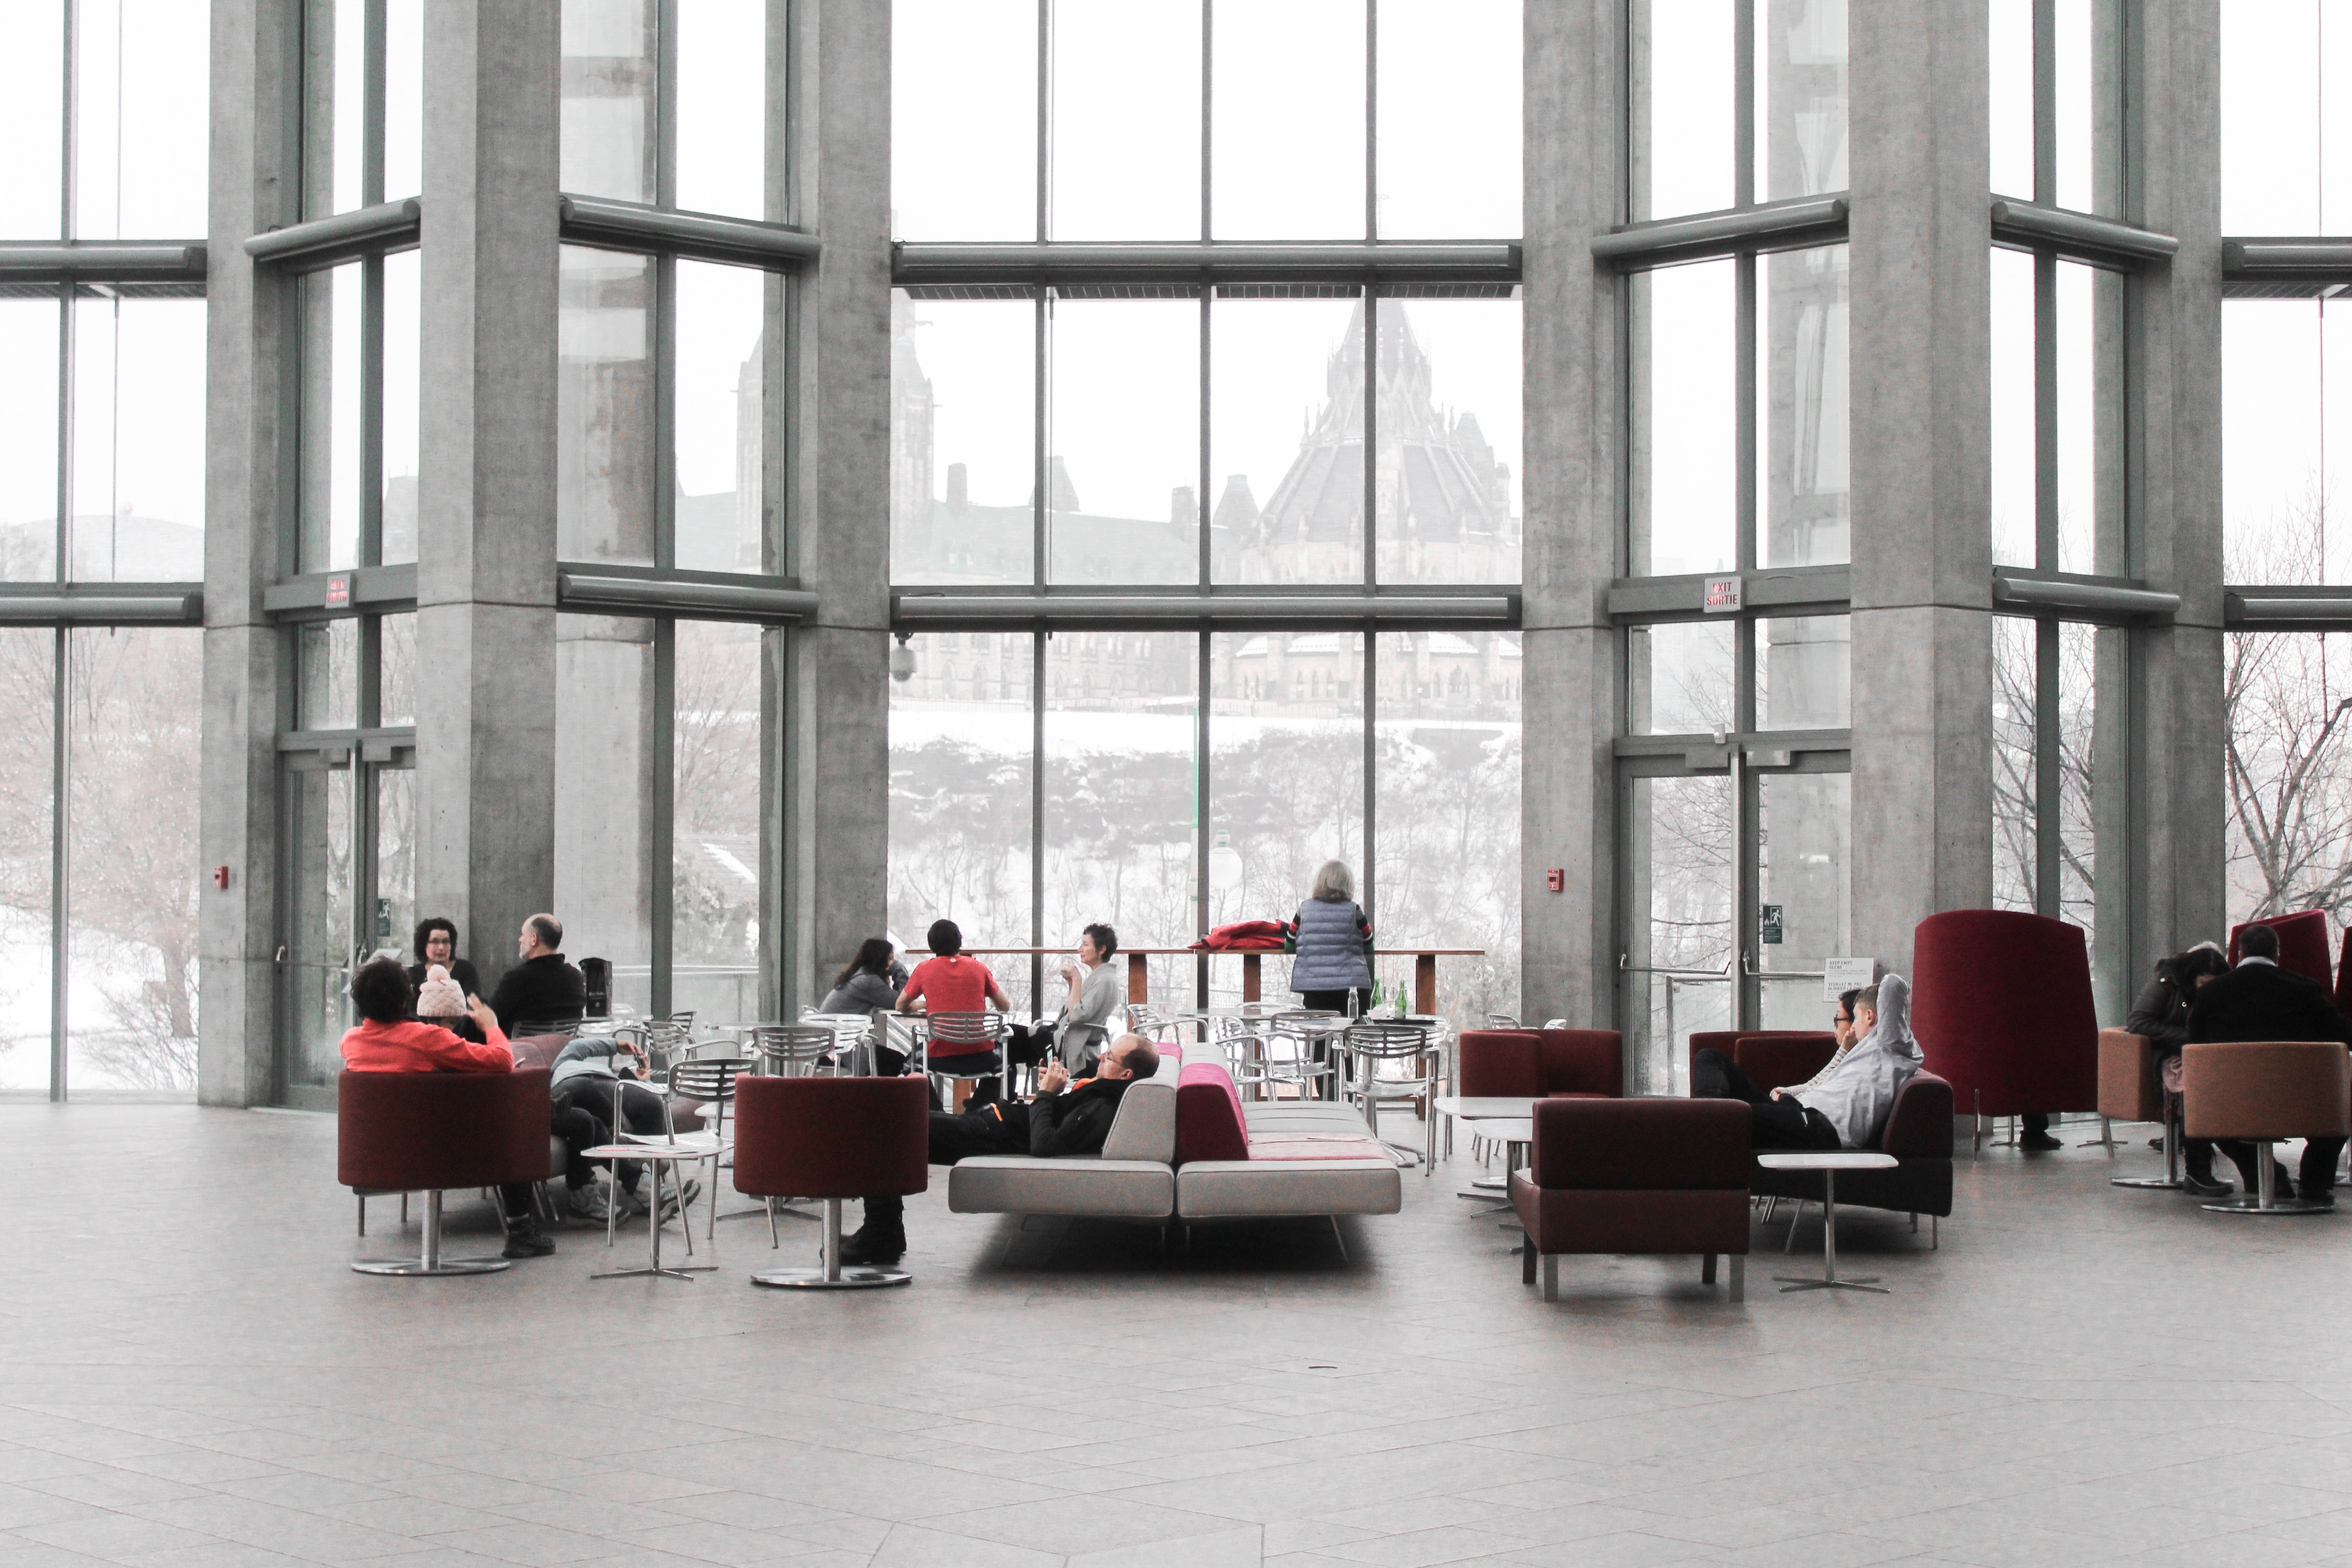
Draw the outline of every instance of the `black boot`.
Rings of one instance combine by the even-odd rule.
[[[2047,1129],[2049,1118],[2046,1113],[2026,1113],[2021,1116],[2019,1145],[2021,1150],[2032,1152],[2051,1152],[2062,1149],[2063,1145],[2061,1140],[2050,1134]]]
[[[843,1239],[840,1260],[844,1266],[885,1265],[895,1263],[904,1255],[907,1244],[903,1222],[903,1198],[893,1197],[870,1197],[865,1199],[865,1220],[857,1231]]]
[[[2184,1140],[2182,1190],[2194,1197],[2210,1199],[2227,1196],[2234,1190],[2228,1183],[2216,1179],[2212,1168],[2213,1145],[2208,1140]]]

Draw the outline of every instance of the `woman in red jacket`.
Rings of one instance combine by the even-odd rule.
[[[470,1018],[484,1035],[484,1043],[469,1042],[445,1028],[408,1018],[415,992],[406,972],[395,958],[384,957],[365,964],[352,978],[349,992],[363,1020],[346,1033],[340,1046],[346,1068],[354,1071],[414,1072],[507,1072],[514,1070],[513,1055],[494,1012],[478,996],[469,998]],[[515,1183],[500,1187],[508,1230],[504,1255],[510,1259],[545,1256],[554,1251],[554,1241],[535,1218],[529,1183]],[[588,1113],[573,1109],[556,1113],[551,1124],[574,1165],[585,1169],[580,1151],[604,1142],[604,1128]]]

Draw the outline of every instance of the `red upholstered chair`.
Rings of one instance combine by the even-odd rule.
[[[1926,1068],[1950,1082],[1957,1107],[1980,1116],[2096,1110],[2097,1106],[2097,1026],[2083,930],[2063,922],[2021,912],[1971,910],[1937,914],[1919,923],[1914,938],[1913,1029],[1924,1050]]]
[[[2249,924],[2265,925],[2276,932],[2280,942],[2280,967],[2314,979],[2333,991],[2337,982],[2331,965],[2326,916],[2323,911],[2309,910],[2270,917],[2232,927],[2227,954],[2233,967],[2241,958],[2241,939]],[[2352,928],[2347,929],[2347,939],[2352,942]]]
[[[779,1270],[753,1274],[753,1284],[828,1290],[906,1284],[912,1277],[902,1270],[841,1267],[841,1205],[844,1198],[915,1194],[928,1187],[928,1080],[916,1077],[741,1077],[735,1081],[736,1113],[733,1177],[738,1191],[753,1197],[814,1197],[825,1202],[823,1269]]]
[[[1715,1281],[1717,1253],[1730,1255],[1729,1299],[1744,1300],[1744,1262],[1749,1249],[1750,1113],[1735,1100],[1643,1099],[1547,1101],[1535,1106],[1532,1166],[1510,1176],[1509,1196],[1526,1235],[1522,1282],[1533,1283],[1538,1257],[1543,1260],[1543,1299],[1557,1300],[1558,1259],[1561,1254],[1702,1254],[1704,1283]]]
[[[1621,1098],[1624,1092],[1622,1034],[1618,1030],[1552,1029],[1464,1030],[1459,1039],[1460,1094],[1468,1097],[1504,1096],[1511,1097]]]
[[[1727,1056],[1759,1089],[1768,1090],[1805,1082],[1827,1064],[1835,1051],[1835,1034],[1825,1030],[1751,1030],[1748,1031],[1696,1031],[1687,1038],[1687,1061],[1694,1071],[1698,1051],[1714,1048]]]
[[[534,1070],[503,1073],[341,1072],[338,1085],[338,1180],[354,1189],[426,1194],[422,1256],[413,1259],[353,1261],[354,1271],[383,1275],[447,1275],[488,1273],[508,1268],[506,1259],[483,1257],[448,1259],[441,1256],[442,1192],[544,1180],[548,1175],[551,1116],[547,1071]]]

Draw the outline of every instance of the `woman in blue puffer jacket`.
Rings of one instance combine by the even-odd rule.
[[[1301,994],[1303,1007],[1360,1017],[1369,1010],[1372,978],[1369,959],[1371,934],[1369,919],[1353,898],[1352,874],[1344,863],[1330,860],[1316,873],[1310,899],[1299,907],[1294,926],[1295,950],[1290,988]]]

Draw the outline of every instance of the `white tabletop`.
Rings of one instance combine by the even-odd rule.
[[[1765,1168],[1780,1170],[1827,1170],[1895,1168],[1900,1164],[1895,1157],[1876,1151],[1834,1151],[1765,1152],[1756,1154],[1757,1162]]]
[[[714,1152],[724,1153],[724,1147],[715,1150],[710,1145],[696,1145],[663,1144],[605,1145],[582,1151],[582,1158],[636,1161],[673,1159],[701,1160],[710,1158]]]
[[[1528,1119],[1539,1098],[1528,1096],[1469,1096],[1447,1095],[1435,1097],[1432,1103],[1437,1112],[1466,1120],[1501,1119]]]

